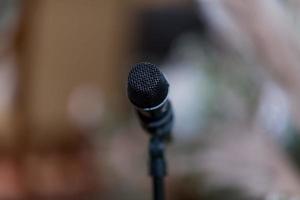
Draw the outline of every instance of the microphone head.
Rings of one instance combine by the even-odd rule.
[[[157,106],[163,102],[167,98],[169,85],[167,81],[162,73],[155,64],[147,63],[139,63],[134,65],[129,73],[128,80],[128,85],[127,90],[129,99],[136,107],[141,108],[151,108]]]

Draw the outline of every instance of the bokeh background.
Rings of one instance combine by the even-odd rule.
[[[166,182],[167,200],[261,200],[300,199],[300,193],[300,54],[300,1],[294,0],[97,0],[0,0],[0,199],[14,200],[25,199],[67,200],[72,199],[151,200],[151,180],[148,175],[147,150],[149,137],[141,128],[126,95],[127,75],[132,65],[138,62],[152,62],[159,65],[170,82],[170,97],[175,111],[176,119],[172,142],[167,146],[168,176]]]

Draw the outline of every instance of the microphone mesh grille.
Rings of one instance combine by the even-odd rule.
[[[148,108],[156,106],[163,102],[166,97],[167,97],[169,85],[164,76],[160,71],[156,65],[149,63],[139,63],[134,65],[129,73],[128,80],[128,96],[131,102],[136,106],[142,108]]]

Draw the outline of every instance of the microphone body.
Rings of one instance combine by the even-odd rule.
[[[171,103],[168,99],[168,91],[169,85],[163,74],[160,71],[157,66],[149,63],[141,63],[134,65],[129,73],[127,91],[129,99],[135,108],[142,126],[151,136],[149,143],[149,173],[153,179],[153,200],[165,200],[164,182],[164,178],[167,174],[166,162],[164,154],[165,146],[164,142],[170,139],[173,120],[173,115]]]
[[[170,136],[173,125],[173,113],[172,106],[169,100],[167,98],[162,104],[156,107],[143,109],[136,108],[137,113],[139,117],[140,122],[143,128],[152,135],[157,135],[162,137],[169,138]]]
[[[168,92],[169,84],[165,78],[156,65],[148,63],[139,63],[134,65],[129,74],[128,81],[128,86],[127,90],[129,99],[134,106],[142,126],[146,131],[152,135],[158,136],[164,138],[169,138],[172,130],[173,124],[173,112],[171,103],[168,98]]]

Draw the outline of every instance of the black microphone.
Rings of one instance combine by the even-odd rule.
[[[168,98],[169,83],[167,81],[165,77],[156,65],[149,63],[139,63],[134,65],[129,73],[127,91],[129,99],[134,106],[136,110],[140,120],[142,127],[152,135],[160,136],[165,139],[171,138],[170,136],[173,124],[173,113],[171,104]]]

